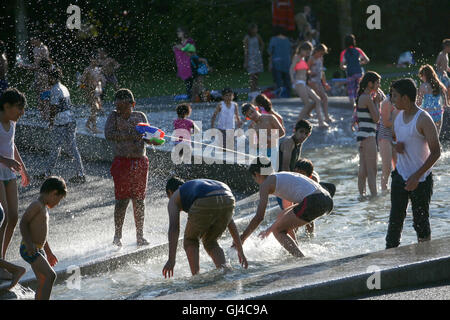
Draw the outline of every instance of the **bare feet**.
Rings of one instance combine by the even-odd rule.
[[[114,237],[113,244],[119,247],[122,247],[122,243],[120,238]]]
[[[151,244],[144,238],[140,238],[138,239],[137,240],[137,245],[140,246],[145,246]]]
[[[16,269],[12,274],[12,280],[10,285],[8,288],[8,290],[12,289],[19,281],[21,277],[25,274],[26,270],[25,268],[21,267],[17,267],[17,271]]]

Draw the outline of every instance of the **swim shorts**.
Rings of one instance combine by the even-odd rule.
[[[42,248],[38,248],[37,252],[35,254],[31,255],[27,252],[26,247],[26,245],[22,241],[20,248],[20,254],[23,259],[30,264],[34,263],[36,260],[40,255],[45,258],[46,256],[45,252]]]
[[[115,157],[110,170],[114,183],[116,200],[132,199],[143,200],[145,199],[147,184],[149,162],[148,158],[146,156],[139,158],[135,158]]]
[[[188,219],[185,230],[184,239],[184,244],[198,244],[199,239],[202,239],[203,245],[206,250],[211,249],[218,246],[218,239],[226,229],[232,218],[235,206],[235,198],[231,195],[215,195],[196,199],[189,210]]]
[[[304,199],[301,203],[294,207],[293,212],[298,218],[308,222],[310,222],[322,215],[327,214],[331,212],[333,208],[333,201],[330,196],[323,193],[316,193],[308,196],[304,198]]]

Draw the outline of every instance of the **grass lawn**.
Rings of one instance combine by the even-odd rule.
[[[176,77],[176,71],[156,74],[156,73],[146,74],[123,66],[118,73],[119,82],[121,86],[131,89],[136,98],[185,94],[185,89],[184,82],[180,79]],[[205,77],[204,86],[209,90],[216,90],[221,91],[224,87],[239,88],[248,88],[248,76],[244,70],[216,70]],[[25,72],[19,69],[11,68],[9,76],[9,81],[11,86],[15,86],[26,94],[30,107],[36,106],[36,99],[34,91],[32,90],[33,76],[30,72]],[[383,63],[370,63],[364,67],[366,71],[372,70],[377,72],[382,75],[386,74],[407,73],[419,83],[417,73],[420,66],[419,64],[406,68],[398,68],[394,66]],[[68,69],[64,69],[64,83],[68,87],[71,94],[72,102],[76,105],[85,104],[82,91],[76,87],[75,71]],[[263,87],[274,85],[271,73],[266,71],[259,76],[259,85]],[[332,79],[333,74],[340,69],[338,66],[327,67],[326,76],[328,80]],[[387,93],[391,81],[399,77],[383,79],[381,85],[382,89]],[[109,87],[106,93],[106,101],[112,101],[114,93],[113,89]],[[240,94],[238,100],[247,100],[246,94]],[[430,63],[431,61],[420,62],[425,63]]]

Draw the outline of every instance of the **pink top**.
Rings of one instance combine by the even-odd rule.
[[[190,56],[186,53],[177,48],[173,48],[174,51],[177,68],[177,76],[183,80],[185,80],[191,77],[192,75]],[[186,44],[190,43],[195,45],[195,42],[191,39],[189,38],[186,42],[182,44],[183,48]]]
[[[189,119],[185,118],[178,118],[173,121],[174,130],[175,130],[174,136],[176,136],[180,138],[179,140],[174,143],[178,143],[182,141],[182,139],[189,141],[190,141],[191,132],[194,127],[193,121]]]

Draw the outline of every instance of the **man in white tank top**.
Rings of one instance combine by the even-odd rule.
[[[395,148],[398,154],[396,169],[392,172],[391,193],[391,207],[389,223],[386,239],[386,249],[399,246],[409,198],[411,201],[414,223],[413,224],[419,242],[431,240],[431,232],[429,220],[429,206],[431,199],[433,184],[431,169],[441,155],[439,140],[436,127],[430,115],[415,104],[417,89],[412,79],[401,79],[392,84],[392,101],[400,111],[395,118],[393,126],[395,137],[397,141]]]
[[[250,165],[249,170],[253,177],[256,183],[260,184],[260,199],[256,214],[240,237],[242,244],[249,237],[263,220],[267,206],[269,194],[272,194],[295,204],[290,207],[285,209],[277,220],[266,230],[259,234],[262,238],[266,237],[272,232],[275,237],[288,252],[297,257],[304,257],[303,253],[299,249],[298,244],[294,238],[290,236],[297,228],[308,224],[318,217],[331,212],[333,208],[332,194],[320,184],[312,180],[301,174],[293,172],[281,172],[268,174],[271,168],[270,160],[262,157],[257,159]]]

